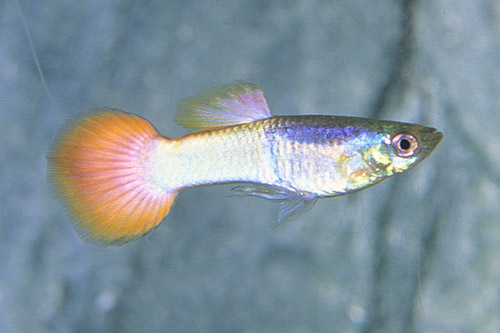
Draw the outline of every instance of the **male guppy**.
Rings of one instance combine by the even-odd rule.
[[[251,195],[283,202],[279,220],[283,221],[311,206],[317,198],[338,196],[363,189],[395,174],[406,172],[429,155],[442,139],[442,134],[434,129],[414,124],[351,117],[329,116],[272,116],[262,91],[256,86],[243,82],[237,82],[203,95],[182,101],[178,106],[176,120],[181,125],[199,130],[177,139],[162,137],[151,124],[139,116],[105,107],[74,122],[60,136],[49,157],[50,177],[75,218],[76,228],[85,240],[107,245],[120,245],[143,236],[155,228],[168,214],[178,191],[195,186],[225,183],[247,183],[234,189],[238,195]]]

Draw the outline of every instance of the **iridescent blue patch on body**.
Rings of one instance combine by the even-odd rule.
[[[272,129],[272,134],[289,140],[293,142],[308,143],[313,143],[324,144],[334,142],[344,142],[352,139],[364,137],[369,131],[363,128],[352,126],[341,127],[337,126],[331,127],[320,124],[287,123],[289,124],[283,124]]]

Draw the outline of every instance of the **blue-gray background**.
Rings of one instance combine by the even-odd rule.
[[[469,331],[500,331],[500,166],[499,142],[500,108],[500,2],[495,0],[452,0],[236,1],[54,1],[2,0],[0,8],[0,332],[44,331],[201,332],[326,332]],[[261,86],[275,114],[343,114],[415,122],[439,128],[446,136],[436,151],[412,172],[391,179],[365,191],[345,197],[321,200],[310,212],[276,229],[278,206],[256,198],[228,198],[230,185],[186,190],[180,194],[168,219],[149,237],[118,248],[98,248],[82,243],[72,230],[62,204],[54,198],[46,182],[46,154],[60,126],[76,114],[104,105],[140,114],[151,121],[166,136],[177,137],[187,132],[172,121],[176,103],[182,98],[241,78]],[[33,49],[38,57],[41,73],[36,66]]]

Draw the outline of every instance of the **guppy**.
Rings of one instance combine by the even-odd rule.
[[[181,101],[177,107],[176,122],[197,131],[177,139],[164,138],[148,121],[136,115],[109,108],[102,108],[74,122],[60,135],[49,156],[49,175],[74,217],[76,229],[85,240],[104,245],[120,245],[146,235],[161,223],[168,214],[178,192],[183,189],[197,186],[225,183],[246,183],[233,189],[237,195],[248,195],[281,201],[280,221],[284,221],[312,206],[317,198],[339,196],[369,187],[393,175],[406,172],[428,156],[440,142],[443,135],[435,129],[414,124],[351,117],[310,115],[304,116],[272,116],[262,90],[254,85],[239,81],[200,96]]]

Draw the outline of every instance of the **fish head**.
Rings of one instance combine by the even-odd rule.
[[[443,138],[443,134],[434,128],[422,126],[417,124],[395,123],[385,132],[389,134],[389,140],[386,140],[387,150],[389,153],[390,164],[385,168],[388,175],[402,173],[406,172],[423,160],[434,150]]]
[[[442,133],[433,128],[423,126],[414,124],[384,121],[380,121],[376,129],[373,129],[375,133],[367,146],[363,150],[363,158],[365,162],[371,170],[371,174],[379,178],[383,178],[408,171],[428,156],[437,146],[443,137]]]

